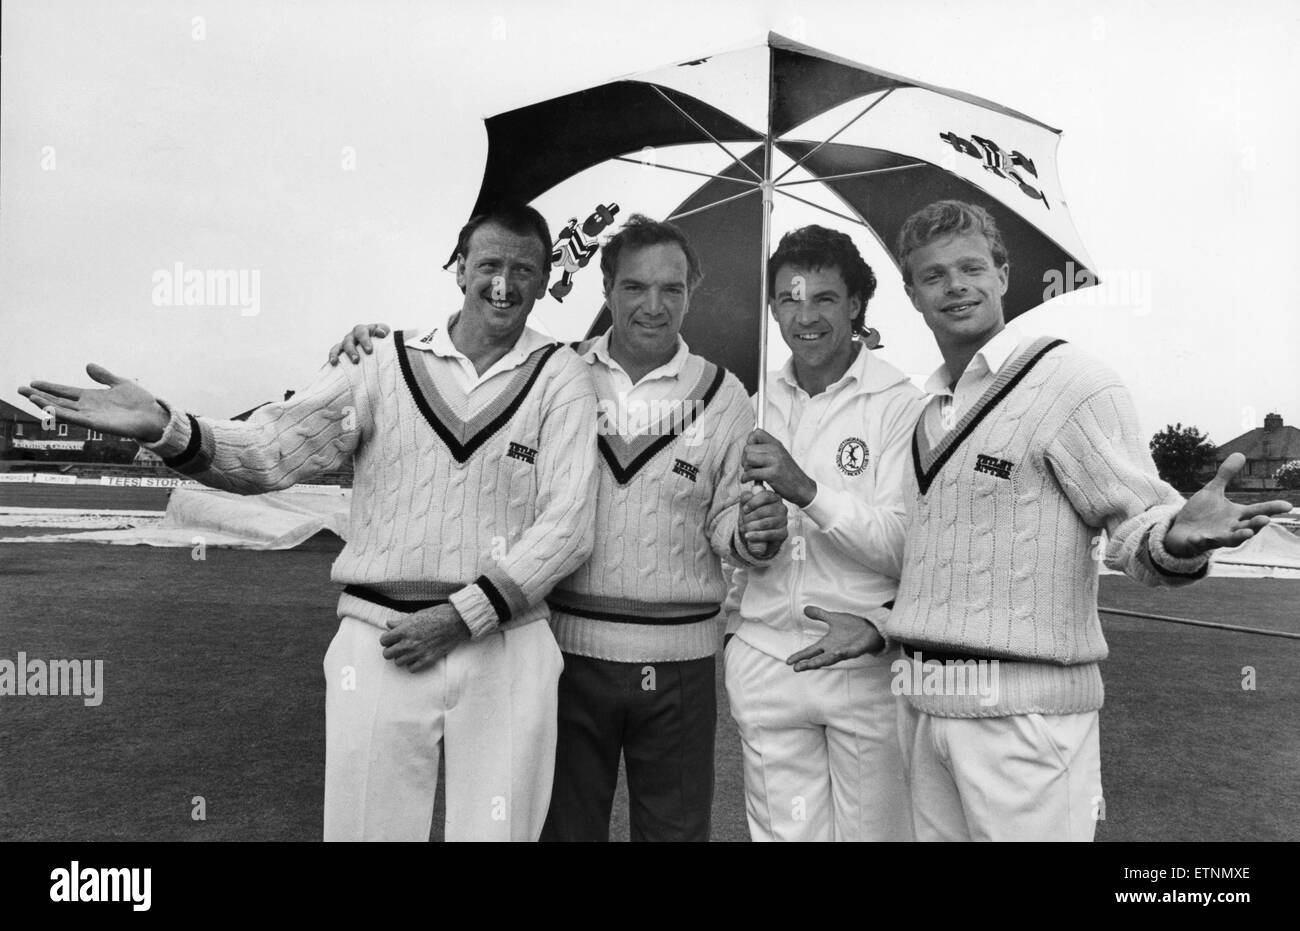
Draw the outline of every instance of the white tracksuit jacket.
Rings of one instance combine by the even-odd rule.
[[[910,467],[910,439],[923,405],[923,396],[904,373],[863,347],[843,377],[813,398],[796,384],[792,361],[769,376],[765,430],[787,447],[796,462],[817,483],[818,493],[805,509],[789,503],[789,538],[772,564],[761,568],[735,568],[727,602],[728,631],[754,648],[781,660],[822,638],[828,626],[803,614],[806,605],[863,615],[896,597],[905,535],[904,469]],[[836,668],[865,665],[874,658],[865,656],[837,664]]]

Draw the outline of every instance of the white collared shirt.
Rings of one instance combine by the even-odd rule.
[[[676,395],[678,379],[690,354],[688,346],[681,337],[677,337],[677,350],[669,361],[649,372],[634,384],[629,374],[612,356],[609,348],[611,331],[606,331],[581,357],[585,362],[603,367],[613,397],[605,398],[604,379],[597,378],[596,383],[603,401],[611,401],[618,406],[618,423],[627,427],[619,432],[627,442],[652,428],[650,413],[655,408],[651,402],[668,400]]]
[[[970,360],[954,388],[950,387],[951,377],[945,364],[941,364],[924,383],[924,392],[929,395],[923,415],[923,422],[928,442],[933,446],[951,429],[991,385],[1004,365],[1030,345],[1032,339],[1025,338],[1014,326],[1006,326],[983,346]]]
[[[467,415],[472,416],[493,400],[505,386],[510,372],[522,365],[533,352],[556,341],[526,326],[509,351],[480,375],[471,360],[454,345],[449,332],[459,313],[452,316],[444,326],[436,326],[406,344],[411,348],[429,352],[431,366],[438,367],[450,375],[465,397],[468,406]]]

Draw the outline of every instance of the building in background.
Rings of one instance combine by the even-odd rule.
[[[1216,468],[1232,453],[1239,452],[1246,456],[1247,464],[1232,485],[1235,490],[1271,490],[1279,487],[1273,477],[1277,470],[1288,461],[1300,459],[1300,428],[1284,424],[1281,414],[1269,413],[1265,418],[1263,427],[1256,428],[1218,446],[1215,452]]]
[[[52,420],[46,423],[36,414],[0,400],[0,460],[33,462],[92,463],[125,464],[133,462],[139,445],[131,440]]]
[[[174,476],[157,455],[145,449],[132,440],[98,432],[70,424],[51,422],[47,426],[38,414],[0,400],[0,471],[31,471],[60,472],[87,477],[109,474],[148,474],[162,476]],[[344,468],[318,477],[317,483],[351,487],[353,475],[350,461]],[[245,420],[263,404],[234,416],[233,420]],[[295,392],[286,390],[284,399],[288,400]],[[127,467],[123,468],[101,468],[106,466]]]

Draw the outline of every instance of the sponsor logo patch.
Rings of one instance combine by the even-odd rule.
[[[535,464],[537,450],[528,447],[514,442],[510,442],[507,454],[508,457],[517,459],[530,464]]]
[[[693,482],[697,482],[698,471],[698,467],[679,459],[676,459],[672,468],[672,473],[684,476]]]
[[[1011,470],[1014,466],[1013,462],[982,454],[977,454],[974,471],[993,475],[1003,479],[1009,479],[1011,475]]]
[[[869,460],[869,451],[865,442],[858,438],[851,437],[844,440],[839,446],[836,457],[836,464],[840,471],[846,475],[855,476],[861,474],[865,469]]]

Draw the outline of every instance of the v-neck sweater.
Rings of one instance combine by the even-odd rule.
[[[546,619],[545,594],[584,561],[591,549],[596,467],[596,398],[587,366],[569,348],[553,343],[534,350],[513,372],[496,397],[466,421],[453,379],[404,342],[419,334],[398,332],[355,365],[327,366],[313,383],[287,400],[259,408],[245,423],[197,418],[174,407],[163,438],[150,446],[173,468],[210,486],[245,494],[285,488],[353,461],[354,475],[347,543],[333,565],[330,577],[346,586],[338,610],[382,628],[397,610],[450,601],[477,639],[495,629]]]
[[[565,652],[617,662],[685,661],[713,655],[721,638],[720,608],[727,589],[720,557],[756,564],[738,537],[741,457],[755,418],[748,396],[736,376],[696,355],[688,355],[668,397],[650,405],[651,429],[629,440],[619,433],[619,409],[608,369],[602,364],[590,364],[600,404],[598,483],[594,543],[590,559],[568,578],[559,583],[548,598],[557,642]],[[581,355],[591,346],[589,342],[578,347]]]
[[[990,717],[1027,713],[1066,714],[1100,709],[1105,698],[1098,663],[1108,654],[1097,612],[1098,569],[1103,529],[1110,538],[1104,554],[1105,564],[1149,586],[1187,584],[1204,575],[1206,559],[1176,559],[1163,550],[1163,538],[1184,500],[1180,494],[1159,477],[1141,432],[1130,395],[1113,371],[1063,341],[1039,338],[1003,366],[988,389],[932,448],[921,420],[914,431],[907,492],[909,513],[900,590],[887,628],[890,636],[920,652],[999,661],[999,687],[996,702],[981,694],[924,694],[925,688],[910,689],[909,701],[921,711],[945,717]]]

